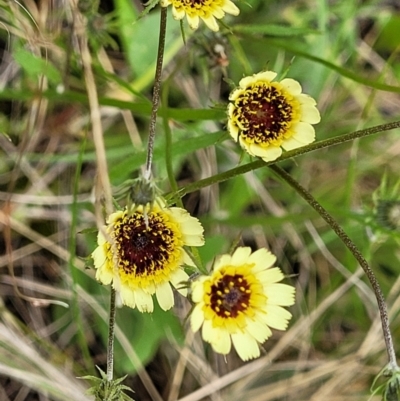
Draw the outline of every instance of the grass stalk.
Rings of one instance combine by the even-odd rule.
[[[165,44],[167,17],[167,9],[161,6],[160,29],[157,58],[152,103],[152,108],[149,129],[149,135],[147,151],[147,157],[144,178],[148,180],[151,176],[151,169],[152,165],[155,135],[157,114],[160,101],[161,83],[162,70]]]

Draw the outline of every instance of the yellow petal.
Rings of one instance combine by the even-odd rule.
[[[172,308],[174,304],[174,298],[172,289],[168,281],[160,284],[159,283],[156,287],[156,297],[158,302],[160,306],[164,311],[168,310]]]
[[[191,326],[193,332],[197,332],[200,328],[204,321],[204,314],[200,305],[196,305],[196,306],[193,310],[190,316],[190,320]]]
[[[251,146],[253,145],[251,143],[247,142],[247,140],[242,137],[244,136],[240,135],[239,134],[238,140],[239,138],[239,143],[243,149],[245,149],[246,152],[253,156],[257,156],[256,155],[253,151],[254,149],[257,153],[258,151],[259,145],[255,145],[253,149]]]
[[[229,353],[231,348],[231,341],[229,333],[222,329],[215,328],[213,333],[213,337],[211,343],[212,346],[214,351],[221,354],[225,355]]]
[[[222,8],[218,9],[215,9],[213,12],[213,16],[218,19],[219,19],[223,18],[225,14]],[[205,20],[204,17],[203,20]]]
[[[205,242],[202,234],[198,235],[192,235],[188,234],[190,235],[183,235],[184,244],[188,246],[203,246]]]
[[[153,312],[154,308],[152,297],[151,295],[143,291],[143,290],[139,288],[134,290],[135,304],[136,302],[137,309],[141,312]]]
[[[247,334],[251,335],[252,336],[260,343],[262,343],[267,339],[272,336],[272,332],[268,326],[257,320],[247,319],[247,323],[246,330]]]
[[[239,15],[240,11],[240,10],[232,1],[228,0],[226,0],[223,6],[223,10],[227,13],[232,15],[235,16]]]
[[[301,121],[311,124],[315,124],[319,123],[321,119],[320,114],[318,110],[315,106],[307,104],[300,104],[301,117]]]
[[[257,275],[257,279],[259,279],[262,284],[267,285],[279,282],[280,281],[284,278],[284,276],[280,268],[269,268],[269,269],[262,271],[258,272]]]
[[[215,32],[219,31],[219,27],[217,22],[213,15],[211,15],[207,18],[204,18],[202,17],[203,20],[209,29]]]
[[[92,253],[91,255],[93,259],[95,268],[99,269],[103,267],[107,261],[107,254],[105,245],[104,241],[103,244],[99,245]]]
[[[115,222],[123,218],[124,212],[122,211],[118,211],[114,213],[113,213],[109,216],[107,220],[107,224],[110,225],[114,224]]]
[[[232,259],[230,255],[226,254],[224,254],[217,258],[216,262],[214,264],[213,271],[217,271],[218,270],[222,267],[230,265],[232,263],[231,260]]]
[[[295,134],[290,138],[286,140],[282,143],[282,147],[286,150],[291,150],[299,148],[304,146],[315,141],[315,130],[310,124],[302,122],[298,122],[293,128],[293,130],[296,130]]]
[[[114,273],[111,266],[109,266],[109,262],[108,261],[103,254],[99,251],[99,254],[97,254],[97,248],[92,255],[92,256],[95,261],[95,265],[100,266],[97,268],[96,275],[96,279],[100,282],[105,285],[109,285],[114,279]],[[101,266],[99,263],[102,262]],[[96,252],[96,255],[93,254]]]
[[[174,7],[172,7],[172,14],[174,19],[176,20],[180,20],[184,18],[185,14],[184,10],[183,9],[179,9],[179,10]]]
[[[239,85],[241,88],[245,88],[250,86],[259,81],[264,81],[270,83],[277,75],[278,74],[272,71],[264,71],[244,78],[240,80]]]
[[[255,267],[252,269],[254,273],[255,272],[271,267],[276,261],[276,256],[274,255],[266,249],[265,248],[261,248],[259,249],[253,253],[251,255],[248,259],[247,263],[251,264],[255,264]]]
[[[259,146],[255,145],[250,145],[250,154],[253,154],[261,158],[266,162],[272,161],[277,159],[281,156],[282,152],[281,148],[277,146],[270,146],[266,148],[263,148]]]
[[[257,342],[254,337],[247,333],[239,333],[233,334],[231,336],[233,344],[240,358],[244,361],[251,359],[256,358],[260,356],[260,351],[259,346]]]
[[[205,319],[202,328],[202,336],[205,342],[211,343],[215,335],[213,326],[211,320],[207,319],[206,321]]]
[[[135,298],[133,290],[127,286],[123,285],[120,286],[120,290],[119,292],[122,303],[127,306],[131,308],[135,308]]]
[[[196,30],[198,28],[199,24],[199,17],[196,15],[192,17],[192,16],[187,15],[187,19],[190,27],[192,30]]]
[[[187,294],[187,289],[188,288],[184,287],[187,283],[189,279],[188,275],[183,269],[179,268],[172,273],[169,279],[171,283],[177,290],[181,295],[186,296]]]
[[[287,326],[288,326],[288,322],[292,316],[290,312],[279,306],[273,305],[268,305],[265,315],[260,315],[265,324],[272,328],[279,330],[286,330]]]
[[[308,123],[304,122],[298,122],[292,127],[295,131],[295,133],[292,137],[306,144],[308,144],[314,141],[315,139],[315,131],[313,126]]]
[[[184,249],[182,252],[182,264],[189,266],[191,266],[195,267],[195,264],[191,258],[186,252]]]
[[[268,297],[268,305],[272,305],[289,306],[293,305],[295,302],[295,288],[289,285],[280,283],[276,283],[274,284],[270,284],[265,287],[265,291]]]
[[[249,258],[251,253],[251,248],[249,247],[238,247],[234,252],[232,256],[231,261],[232,265],[236,266],[240,266],[248,263]]]
[[[237,142],[238,140],[239,130],[237,126],[238,125],[233,124],[232,120],[229,120],[228,123],[228,130],[231,137]]]
[[[295,95],[300,95],[302,91],[302,88],[299,82],[295,80],[290,78],[287,78],[280,81],[280,84],[292,95],[297,96]]]
[[[233,102],[242,94],[244,93],[242,86],[232,91],[229,96],[229,100]],[[235,109],[235,108],[233,103],[230,103],[229,105],[228,112],[230,117]],[[240,83],[239,84],[240,86]],[[230,107],[231,106],[233,107]]]
[[[193,302],[198,303],[203,301],[204,293],[204,284],[207,279],[208,281],[208,277],[204,276],[203,276],[195,280],[191,285],[192,291],[191,297],[193,301]]]
[[[186,236],[193,236],[191,237],[197,236],[201,238],[202,239],[203,234],[204,230],[201,224],[197,218],[191,217],[187,212],[185,219],[185,220],[180,222],[181,228],[182,233]]]

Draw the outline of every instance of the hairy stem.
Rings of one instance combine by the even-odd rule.
[[[114,345],[115,329],[116,307],[116,290],[113,288],[111,288],[110,297],[110,304],[109,327],[108,337],[107,358],[107,380],[112,382],[113,378],[114,353]]]
[[[250,163],[245,164],[222,173],[197,181],[179,189],[177,193],[172,194],[173,196],[180,197],[211,185],[222,182],[239,175],[258,169],[262,167],[269,166],[281,161],[314,151],[354,140],[356,138],[360,138],[397,128],[400,128],[400,121],[396,121],[389,123],[380,125],[357,131],[331,138],[326,140],[315,142],[309,145],[286,152],[277,160],[269,162],[265,162],[260,159]]]
[[[269,166],[269,168],[273,171],[294,189],[302,198],[306,200],[309,205],[314,208],[321,217],[325,220],[353,255],[364,271],[373,289],[378,305],[380,315],[384,338],[389,360],[389,364],[392,369],[398,369],[394,347],[389,325],[389,321],[387,307],[379,284],[372,270],[358,248],[335,220],[318,202],[312,195],[285,171],[277,165]]]
[[[159,105],[161,86],[161,79],[164,53],[166,32],[167,16],[167,7],[161,7],[160,28],[158,51],[157,57],[155,78],[153,92],[152,105],[152,109],[149,128],[149,134],[146,165],[144,177],[145,179],[150,180],[153,155],[154,144],[157,114]]]

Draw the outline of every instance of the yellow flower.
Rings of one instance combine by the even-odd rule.
[[[273,266],[277,258],[267,250],[263,248],[251,253],[250,247],[238,247],[232,256],[226,254],[221,256],[215,264],[211,276],[202,276],[192,283],[192,299],[195,304],[191,317],[191,327],[195,333],[202,325],[202,336],[205,341],[211,344],[215,352],[227,355],[230,351],[232,342],[240,358],[245,361],[260,356],[259,345],[272,335],[270,328],[285,330],[291,317],[290,313],[281,306],[293,306],[295,289],[291,286],[279,283],[284,277],[280,269]]]
[[[182,246],[200,246],[204,244],[203,233],[203,228],[198,220],[190,215],[186,210],[175,207],[165,208],[162,200],[158,198],[152,207],[139,205],[130,210],[119,211],[110,215],[107,221],[107,225],[98,233],[98,246],[92,254],[96,270],[96,279],[105,285],[112,284],[119,293],[123,303],[132,308],[137,307],[140,312],[153,312],[153,306],[152,294],[155,294],[160,307],[164,310],[170,309],[174,304],[173,292],[170,283],[185,297],[188,291],[184,288],[180,288],[181,283],[188,280],[188,276],[183,269],[183,265],[194,265]]]
[[[181,20],[186,15],[190,28],[194,30],[198,28],[200,18],[204,21],[208,28],[214,31],[218,31],[220,29],[215,19],[220,19],[224,17],[225,13],[227,13],[235,16],[239,15],[240,10],[238,8],[232,1],[228,0],[161,0],[160,2],[161,6],[166,7],[172,4],[172,9],[173,17],[177,20]]]
[[[239,87],[232,91],[229,97],[230,102],[228,108],[228,129],[231,136],[251,155],[260,157],[266,162],[275,160],[282,155],[282,149],[291,150],[307,145],[315,140],[315,131],[311,124],[317,124],[320,120],[320,115],[314,99],[307,95],[301,93],[302,89],[299,83],[293,79],[287,78],[279,82],[273,81],[277,74],[272,71],[266,71],[242,79],[239,83]]]

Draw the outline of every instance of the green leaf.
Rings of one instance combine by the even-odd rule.
[[[151,84],[154,78],[157,50],[157,46],[149,46],[149,43],[156,44],[158,43],[160,21],[160,12],[155,12],[147,15],[142,18],[138,19],[139,15],[135,9],[131,0],[116,0],[115,2],[117,15],[119,20],[120,34],[124,50],[132,70],[137,78],[133,84],[134,88],[139,90]],[[175,23],[167,24],[165,44],[164,61],[164,66],[171,60],[184,45],[183,41],[180,34],[179,24]]]
[[[228,250],[230,245],[226,236],[222,235],[218,235],[210,236],[210,235],[206,237],[205,245],[199,248],[199,252],[202,261],[205,265],[214,260],[216,256]]]
[[[101,379],[94,376],[84,376],[79,379],[84,379],[92,382],[94,385],[87,390],[87,394],[95,396],[95,401],[132,401],[134,400],[123,392],[128,391],[132,392],[134,391],[127,386],[120,383],[125,380],[128,375],[109,381],[107,379],[107,374],[98,367],[97,368],[101,374]]]
[[[388,21],[383,28],[378,37],[374,46],[374,48],[381,51],[390,52],[395,52],[399,45],[399,36],[400,18],[400,14],[394,14],[390,16]]]
[[[42,74],[46,76],[52,84],[59,84],[61,81],[61,75],[54,65],[53,65],[48,61],[36,56],[30,52],[22,48],[18,48],[13,52],[13,56],[16,62],[20,65],[27,75],[32,78],[36,78]]]

